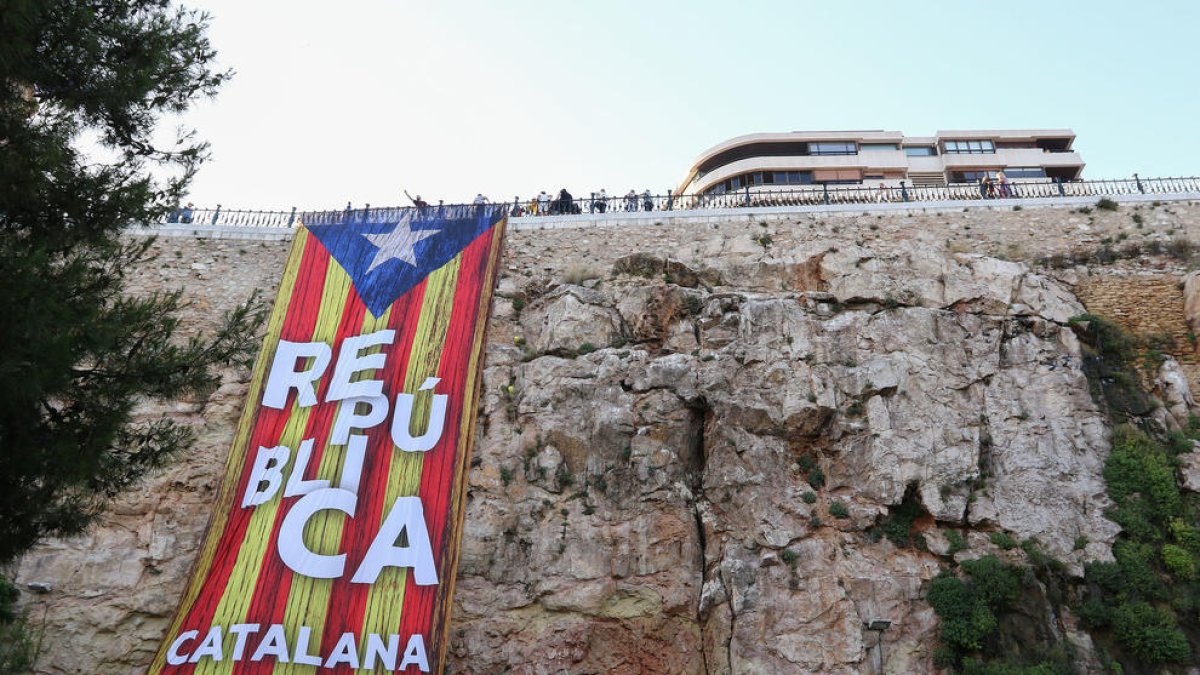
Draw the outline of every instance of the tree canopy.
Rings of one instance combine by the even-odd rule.
[[[159,126],[199,98],[212,96],[231,73],[215,69],[215,53],[206,36],[207,16],[160,0],[0,0],[0,564],[12,561],[42,537],[78,534],[102,511],[106,501],[192,442],[190,429],[168,419],[146,419],[134,413],[146,401],[206,396],[215,387],[221,366],[249,362],[257,345],[255,334],[265,311],[256,300],[242,305],[211,336],[185,335],[179,323],[180,292],[133,296],[125,290],[127,271],[151,256],[151,241],[122,235],[128,224],[155,222],[177,204],[208,148],[189,132],[181,132],[161,147]]]

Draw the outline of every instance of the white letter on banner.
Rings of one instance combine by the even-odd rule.
[[[386,646],[384,645],[382,637],[375,633],[368,633],[364,657],[363,668],[370,670],[376,669],[376,658],[380,661],[383,668],[388,671],[395,670],[399,652],[399,634],[389,634]]]
[[[382,380],[364,380],[350,382],[354,375],[363,371],[384,368],[387,356],[381,352],[360,356],[359,351],[378,345],[390,344],[394,341],[395,330],[387,329],[368,334],[346,338],[340,347],[338,357],[325,400],[328,402],[351,398],[373,397],[382,395]]]
[[[223,653],[221,634],[221,628],[218,626],[212,626],[206,637],[193,653],[189,660],[190,663],[198,663],[203,656],[207,656],[215,662],[221,661]]]
[[[312,655],[308,653],[308,645],[311,634],[311,627],[307,626],[300,626],[294,648],[293,662],[302,665],[311,665],[320,666],[322,662],[318,655]]]
[[[262,660],[264,656],[274,656],[279,663],[288,663],[289,658],[284,630],[282,624],[271,624],[268,629],[262,641],[252,656],[251,661],[258,662]]]
[[[298,496],[329,487],[331,482],[327,480],[307,480],[303,478],[311,458],[314,441],[310,438],[302,441],[298,450],[296,460],[289,476],[283,496],[288,497]]]
[[[182,655],[178,653],[184,642],[197,638],[199,632],[196,630],[189,630],[178,635],[169,648],[166,658],[168,665],[184,665],[187,661],[187,655]]]
[[[356,670],[359,666],[359,662],[357,652],[357,646],[354,633],[348,632],[344,632],[341,636],[325,662],[323,667],[327,669],[331,669],[338,665],[344,664]]]
[[[429,668],[422,634],[414,634],[410,638],[406,646],[404,657],[400,664],[398,670],[403,670],[410,665],[417,665],[421,672],[429,672]]]
[[[352,429],[364,430],[374,427],[385,420],[389,409],[389,403],[385,396],[378,396],[343,399],[337,411],[330,442],[334,445],[345,445]],[[361,415],[357,414],[356,408],[359,403],[365,404],[368,408],[367,412]]]
[[[354,493],[341,489],[327,488],[309,493],[299,499],[290,509],[282,522],[278,538],[278,550],[281,560],[296,573],[313,578],[338,578],[344,573],[346,554],[328,555],[318,554],[308,549],[303,540],[304,528],[310,518],[320,510],[339,510],[351,517],[356,507],[357,497]]]
[[[232,635],[236,635],[236,639],[234,645],[231,657],[231,661],[240,661],[243,656],[248,634],[252,634],[257,632],[261,629],[261,624],[234,624],[229,627],[228,632]]]
[[[297,392],[297,404],[302,407],[309,407],[317,403],[314,384],[322,376],[332,357],[332,349],[327,345],[320,342],[299,343],[281,340],[278,344],[265,390],[263,401],[264,406],[282,410],[286,404],[289,391],[294,388]],[[307,370],[295,371],[297,358],[316,358]]]
[[[283,481],[282,468],[290,456],[290,450],[284,446],[276,446],[269,449],[260,445],[246,488],[242,504],[243,508],[260,505],[269,500],[278,490]],[[266,482],[266,486],[261,485]]]
[[[338,487],[343,490],[356,494],[359,487],[365,456],[367,441],[366,436],[358,435],[351,438],[346,450],[346,454],[344,459],[341,478]]]
[[[410,429],[414,395],[402,393],[397,395],[391,433],[393,443],[401,450],[409,452],[424,452],[433,448],[442,435],[448,399],[446,395],[433,395],[432,403],[426,432],[418,437],[411,436]],[[428,377],[418,391],[431,390],[441,379]]]
[[[350,582],[373,584],[384,567],[413,567],[413,579],[417,585],[436,585],[438,581],[423,510],[423,505],[419,497],[399,497],[381,526]],[[407,534],[408,546],[399,546],[395,544],[402,532]]]

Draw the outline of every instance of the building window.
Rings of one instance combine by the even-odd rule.
[[[713,195],[720,195],[759,185],[809,185],[813,183],[813,175],[811,171],[761,171],[740,174],[715,185],[706,190],[704,194]]]
[[[864,143],[859,146],[861,152],[876,151],[896,151],[900,148],[897,144],[891,143]]]
[[[809,143],[809,155],[853,155],[857,154],[857,148],[855,142],[822,142],[818,143]]]
[[[991,154],[995,152],[995,148],[993,142],[989,140],[972,140],[970,141],[945,141],[944,146],[946,154]]]
[[[997,177],[997,172],[993,170],[978,170],[974,171],[952,172],[951,183],[978,183],[985,175],[994,181]]]
[[[935,146],[906,146],[904,149],[906,155],[911,157],[922,156],[936,156],[937,152]]]
[[[1046,178],[1046,171],[1040,167],[1010,167],[1003,170],[1007,178]]]

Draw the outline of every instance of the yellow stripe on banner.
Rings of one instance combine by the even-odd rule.
[[[428,276],[420,316],[407,364],[403,392],[415,393],[427,377],[436,376],[450,320],[462,256],[461,252],[455,258]],[[384,635],[394,632],[401,619],[407,569],[386,566],[368,593],[361,635],[376,633]],[[418,492],[425,453],[400,451],[394,448],[383,507],[384,517],[399,496],[415,496]],[[422,430],[427,427],[432,397],[426,394],[415,397],[411,430]]]
[[[326,650],[333,645],[320,645],[329,611],[329,603],[332,593],[334,579],[319,579],[293,574],[283,620],[284,625],[289,627],[306,626],[310,628],[309,654],[323,653],[321,647]],[[338,553],[347,517],[337,510],[322,510],[311,518],[303,533],[305,544],[311,551],[321,554],[330,555]],[[346,457],[346,445],[326,445],[314,478],[328,480],[336,487],[339,482]],[[359,334],[366,334],[387,328],[391,312],[390,308],[380,318],[374,318],[368,311]],[[292,675],[318,672],[318,666],[277,663],[271,672],[276,675]],[[325,438],[316,440],[315,449],[330,441],[336,422],[336,415]],[[356,381],[375,378],[375,371],[361,371],[352,378]],[[289,639],[294,645],[295,633],[289,629]],[[353,573],[353,569],[347,569],[343,581]],[[371,352],[378,352],[381,348],[375,347]]]
[[[149,669],[149,673],[156,673],[165,666],[165,650],[172,637],[178,634],[184,619],[195,603],[214,562],[216,551],[223,537],[247,454],[247,446],[255,418],[268,364],[280,339],[288,308],[294,291],[309,233],[303,226],[297,228],[266,331],[251,377],[242,414],[237,425],[227,460],[221,489],[216,498],[210,517],[205,540],[189,575],[190,581],[184,593],[163,645]]]
[[[255,508],[239,550],[237,560],[214,616],[213,625],[227,626],[244,622],[254,595],[278,513],[283,491],[282,487],[270,500]],[[327,266],[320,307],[311,340],[331,344],[335,340],[351,284],[350,278],[332,258]],[[289,448],[291,456],[283,472],[284,477],[289,476],[295,460],[296,451],[306,432],[312,407],[298,407],[294,402],[277,445]],[[231,673],[235,664],[232,660],[219,661],[203,660],[194,671],[198,675],[220,675]],[[294,639],[294,632],[288,635],[289,645]]]

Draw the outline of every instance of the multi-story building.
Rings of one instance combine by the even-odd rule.
[[[932,137],[906,137],[900,132],[876,130],[860,131],[822,131],[748,134],[725,141],[702,154],[679,187],[678,193],[706,195],[810,185],[856,184],[898,186],[902,180],[915,187],[977,182],[986,174],[994,178],[1000,170],[1013,182],[1079,179],[1084,163],[1072,146],[1076,135],[1070,129],[1027,129],[1015,130],[939,131]]]

